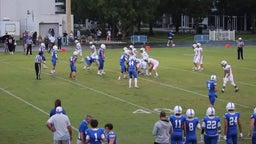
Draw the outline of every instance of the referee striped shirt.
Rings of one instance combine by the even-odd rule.
[[[37,63],[41,63],[42,61],[42,57],[39,55],[38,54],[35,58],[35,61],[33,62]]]

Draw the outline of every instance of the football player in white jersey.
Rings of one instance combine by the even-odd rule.
[[[155,73],[155,77],[158,77],[157,67],[159,66],[159,61],[155,59],[151,58],[147,58],[149,59],[144,59],[146,63],[147,62],[149,66],[149,75],[151,75],[151,74],[152,69]]]
[[[75,50],[77,51],[81,58],[81,61],[83,61],[82,50],[82,48],[80,42],[77,40],[75,40],[75,44],[76,46]]]
[[[91,51],[90,53],[91,57],[96,57],[97,55],[97,51],[96,46],[92,43],[94,42],[89,42],[90,47],[89,45],[89,47]]]
[[[198,53],[197,49],[198,49],[196,44],[193,44],[192,47],[194,51],[193,62],[193,68],[192,66],[193,71],[194,71],[198,70],[198,66],[199,60]]]
[[[138,54],[136,47],[135,49],[134,45],[130,45],[129,48],[130,49],[133,56],[137,57],[137,52]]]
[[[146,52],[145,48],[140,48],[140,52],[142,59],[148,59],[149,57],[148,53]]]
[[[199,63],[198,70],[201,70],[199,71],[203,70],[203,49],[200,43],[197,43],[198,51]]]
[[[224,93],[227,82],[229,82],[234,86],[235,92],[238,92],[239,90],[237,86],[234,81],[233,75],[231,67],[232,66],[228,64],[226,60],[222,60],[221,63],[222,68],[223,66],[224,71],[223,86],[221,91],[223,92],[221,93]]]

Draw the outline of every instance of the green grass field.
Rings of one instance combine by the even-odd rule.
[[[216,113],[221,117],[226,111],[226,105],[230,100],[236,104],[236,110],[241,112],[241,117],[243,128],[244,140],[239,140],[239,144],[246,144],[250,143],[249,137],[247,137],[250,115],[255,104],[256,75],[255,60],[256,49],[252,46],[245,46],[245,60],[239,62],[236,58],[236,48],[234,47],[227,49],[223,47],[204,47],[204,69],[202,72],[192,71],[192,64],[193,50],[189,47],[161,48],[153,48],[148,52],[150,56],[159,60],[160,64],[158,70],[159,74],[158,78],[144,76],[140,76],[138,80],[139,89],[128,89],[128,79],[117,80],[119,73],[119,60],[122,49],[107,49],[106,54],[105,67],[106,75],[100,76],[96,75],[97,69],[95,65],[88,71],[81,70],[85,63],[78,60],[77,65],[77,80],[69,80],[69,64],[68,59],[72,52],[58,53],[59,59],[57,64],[55,77],[50,75],[50,69],[42,69],[41,81],[35,80],[34,63],[35,51],[33,56],[25,56],[22,52],[18,52],[13,55],[7,55],[0,53],[1,80],[0,81],[0,138],[1,144],[10,144],[8,143],[23,144],[35,143],[42,144],[52,144],[52,134],[45,126],[50,109],[54,106],[55,99],[60,98],[73,126],[74,139],[72,143],[76,143],[77,129],[85,114],[89,114],[99,120],[99,127],[103,127],[105,123],[111,122],[114,126],[114,131],[118,134],[118,144],[149,144],[153,143],[152,129],[154,124],[159,118],[158,111],[165,110],[171,115],[171,111],[175,105],[182,105],[184,115],[188,108],[193,108],[200,119],[204,116],[208,105],[208,99],[205,81],[209,79],[211,74],[216,74],[218,83],[218,97],[215,103]],[[235,80],[240,90],[237,94],[232,87],[229,83],[224,94],[221,93],[223,70],[219,63],[225,58],[232,66]],[[51,67],[50,54],[46,54],[48,66]],[[84,50],[84,55],[89,54],[89,50]]]

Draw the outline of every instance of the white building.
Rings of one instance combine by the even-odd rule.
[[[0,21],[3,21],[4,18],[9,18],[11,22],[12,21],[18,21],[20,24],[20,33],[21,35],[24,31],[28,31],[31,36],[33,34],[32,33],[36,32],[43,37],[48,34],[48,30],[53,27],[55,34],[55,36],[61,35],[62,37],[63,32],[65,32],[67,28],[67,17],[64,10],[59,7],[65,4],[59,2],[55,2],[55,0],[0,0]],[[71,14],[71,29],[73,32],[73,17]]]

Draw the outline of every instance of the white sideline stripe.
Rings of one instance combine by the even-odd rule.
[[[49,113],[48,113],[42,109],[25,100],[20,97],[15,95],[9,91],[5,90],[5,89],[0,87],[0,90],[9,95],[24,103],[33,108],[48,116],[49,116]],[[78,129],[72,126],[72,130],[73,129],[78,132]]]

